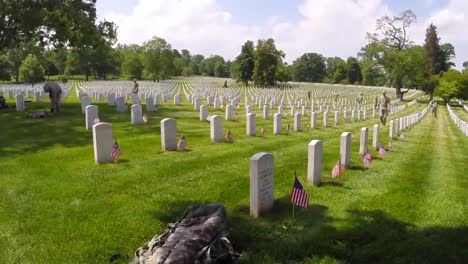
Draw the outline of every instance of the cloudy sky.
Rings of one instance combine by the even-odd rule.
[[[410,39],[420,44],[424,41],[425,28],[432,22],[437,26],[442,43],[449,42],[455,46],[457,68],[460,68],[463,61],[468,61],[468,0],[124,0],[97,0],[98,18],[114,21],[118,26],[118,42],[128,44],[133,43],[140,44],[154,36],[165,38],[176,49],[188,49],[193,54],[213,55],[218,54],[232,60],[240,51],[241,45],[247,40],[274,37],[278,48],[286,52],[286,61],[290,62],[306,52],[317,52],[327,56],[339,56],[344,58],[355,55],[366,42],[364,33],[374,31],[376,19],[384,15],[398,15],[402,10],[410,9],[418,16],[418,23],[412,27]]]

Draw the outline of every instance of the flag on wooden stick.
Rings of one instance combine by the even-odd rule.
[[[333,166],[332,173],[332,178],[335,178],[341,176],[342,170],[341,162],[339,159],[338,161],[334,167]]]
[[[381,145],[379,149],[379,154],[381,158],[384,158],[386,154],[386,152],[385,148]]]
[[[295,180],[291,195],[291,198],[290,198],[293,205],[305,208],[309,207],[308,206],[309,198],[308,194],[304,191],[303,187],[299,181],[297,177],[295,177]]]
[[[177,147],[178,150],[183,151],[186,149],[187,145],[186,141],[186,137],[183,135],[182,135],[178,142]]]
[[[144,123],[148,123],[149,122],[149,118],[146,113],[145,115],[144,113],[143,117],[143,121]]]
[[[264,137],[266,132],[264,127],[263,126],[261,130],[260,133],[261,131],[261,136]]]
[[[226,141],[226,142],[231,143],[232,143],[232,134],[230,130],[229,129],[225,137]]]
[[[372,162],[372,158],[370,154],[371,153],[366,153],[363,158],[363,162],[366,168],[369,168],[370,167]]]
[[[121,156],[122,154],[122,152],[117,141],[115,139],[113,145],[113,146],[111,154],[114,159],[114,160]]]

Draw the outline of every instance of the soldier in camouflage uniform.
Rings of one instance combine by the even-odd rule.
[[[383,126],[387,125],[386,124],[386,118],[387,118],[390,105],[390,99],[386,96],[386,92],[384,91],[381,97],[378,98],[376,108],[378,108],[380,111],[380,119]]]
[[[51,81],[47,81],[44,85],[43,89],[45,93],[49,93],[49,96],[51,104],[51,112],[59,112],[59,105],[61,98],[62,90],[58,83]]]
[[[134,84],[133,91],[132,89],[133,94],[138,94],[139,92],[139,86],[136,79],[133,80]]]
[[[358,110],[361,110],[364,98],[363,97],[363,92],[360,92],[360,94],[356,99]]]

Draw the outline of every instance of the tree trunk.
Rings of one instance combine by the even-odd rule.
[[[397,97],[401,100],[399,101],[403,101],[403,97],[404,93],[401,91],[402,85],[403,87],[402,82],[402,80],[400,79],[396,79],[394,82]]]

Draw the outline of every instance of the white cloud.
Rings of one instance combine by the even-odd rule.
[[[390,7],[381,0],[304,0],[297,8],[301,18],[294,23],[287,22],[284,17],[269,17],[262,25],[243,25],[234,22],[230,13],[219,6],[215,0],[140,0],[129,15],[124,15],[112,13],[102,14],[107,19],[116,22],[119,28],[119,42],[140,44],[154,36],[165,38],[174,48],[190,50],[194,54],[199,53],[205,55],[218,54],[232,60],[240,51],[241,45],[247,40],[256,40],[260,38],[274,37],[278,47],[286,53],[286,60],[291,61],[306,52],[317,52],[327,56],[339,56],[344,58],[355,55],[366,42],[365,33],[374,30],[376,19],[383,15],[391,15]],[[424,39],[425,29],[430,22],[434,22],[438,27],[442,42],[451,42],[457,49],[457,62],[463,61],[462,57],[468,60],[467,49],[462,49],[468,45],[468,28],[466,14],[468,14],[468,0],[451,0],[446,8],[437,11],[429,18],[419,18],[419,22],[412,30],[412,39],[420,44]]]

